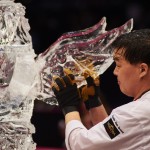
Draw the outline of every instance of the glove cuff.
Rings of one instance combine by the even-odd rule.
[[[79,111],[78,110],[77,106],[69,106],[62,108],[62,111],[64,115],[64,117],[67,113],[75,111]]]
[[[86,109],[88,110],[92,108],[97,107],[102,105],[102,103],[100,99],[101,98],[92,98],[88,99],[88,100],[84,102]]]

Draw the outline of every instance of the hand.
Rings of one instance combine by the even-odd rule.
[[[57,99],[58,103],[64,114],[65,115],[70,112],[74,111],[78,111],[78,106],[80,102],[80,98],[78,89],[76,84],[74,78],[73,74],[69,74],[63,77],[62,78],[58,77],[54,80],[55,82],[54,84],[53,82],[52,89]]]
[[[85,79],[86,79],[87,85],[85,85],[81,87],[80,88],[80,93],[81,97],[85,104],[87,110],[91,109],[92,108],[97,107],[103,104],[101,103],[99,95],[100,89],[99,85],[100,83],[100,82],[98,78],[94,80],[90,75],[88,75],[87,71],[84,75]]]

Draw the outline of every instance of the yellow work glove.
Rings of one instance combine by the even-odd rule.
[[[86,78],[87,85],[84,85],[79,88],[81,98],[84,102],[87,110],[91,109],[92,108],[97,107],[101,105],[102,105],[102,104],[100,100],[99,94],[100,90],[99,83],[99,79],[95,79],[95,80],[90,76],[86,77],[85,75],[85,80]]]
[[[74,80],[74,75],[69,72],[65,70],[63,71],[67,74],[66,75],[62,77],[58,77],[54,79],[54,82],[52,86],[52,89],[57,99],[59,106],[62,110],[63,114],[65,115],[70,112],[74,111],[78,111],[78,107],[81,101],[80,98],[79,92],[76,84]]]

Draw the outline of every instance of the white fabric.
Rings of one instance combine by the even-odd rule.
[[[122,150],[150,150],[150,91],[146,93],[142,96],[142,97],[135,101],[129,103],[125,105],[119,107],[113,110],[109,117],[107,117],[104,121],[99,123],[95,126],[88,130],[86,129],[80,121],[74,120],[69,122],[66,126],[66,145],[68,150]],[[112,139],[109,135],[104,126],[104,124],[109,126],[110,131],[114,137]],[[106,122],[109,121],[112,120],[115,127]],[[117,135],[114,129],[115,128],[116,128],[119,134]]]

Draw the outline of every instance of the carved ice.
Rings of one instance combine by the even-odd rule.
[[[133,27],[133,19],[128,20],[125,24],[117,28],[107,31],[105,30],[106,26],[106,19],[104,16],[97,24],[92,27],[83,30],[72,32],[66,33],[64,34],[44,52],[39,55],[36,61],[40,70],[39,72],[40,76],[38,84],[39,84],[40,95],[38,97],[42,99],[46,96],[46,102],[53,105],[57,105],[57,101],[51,89],[52,77],[56,75],[59,76],[64,76],[63,68],[68,68],[72,71],[75,76],[77,83],[79,87],[86,83],[82,74],[86,70],[88,70],[94,78],[95,78],[101,74],[112,64],[113,60],[112,56],[113,50],[111,47],[111,43],[119,36],[122,34],[127,33],[131,31]]]
[[[84,82],[81,73],[85,70],[90,70],[95,77],[101,74],[109,67],[112,62],[112,50],[110,46],[113,41],[121,34],[132,31],[133,22],[132,19],[127,22],[122,26],[109,31],[105,31],[106,25],[106,17],[102,18],[100,22],[92,27],[79,31],[71,32],[64,34],[43,53],[38,56],[36,60],[35,59],[36,55],[32,47],[31,37],[29,34],[29,28],[28,20],[24,17],[25,13],[25,8],[19,3],[14,3],[14,0],[0,0],[0,150],[34,150],[36,146],[32,139],[32,135],[35,131],[34,126],[31,124],[30,120],[32,116],[34,100],[37,98],[46,102],[52,105],[57,105],[57,101],[53,94],[51,87],[52,75],[63,75],[63,68],[70,68],[78,80],[80,80],[79,87]]]
[[[33,48],[32,50],[32,45],[31,38],[29,34],[29,28],[28,20],[24,18],[25,10],[23,6],[19,3],[15,3],[10,0],[0,0],[0,150],[24,150],[35,149],[36,147],[32,140],[32,133],[34,133],[34,126],[30,122],[33,110],[33,105],[35,97],[34,94],[34,89],[32,89],[33,84],[36,74],[36,68],[34,59],[35,55]]]

